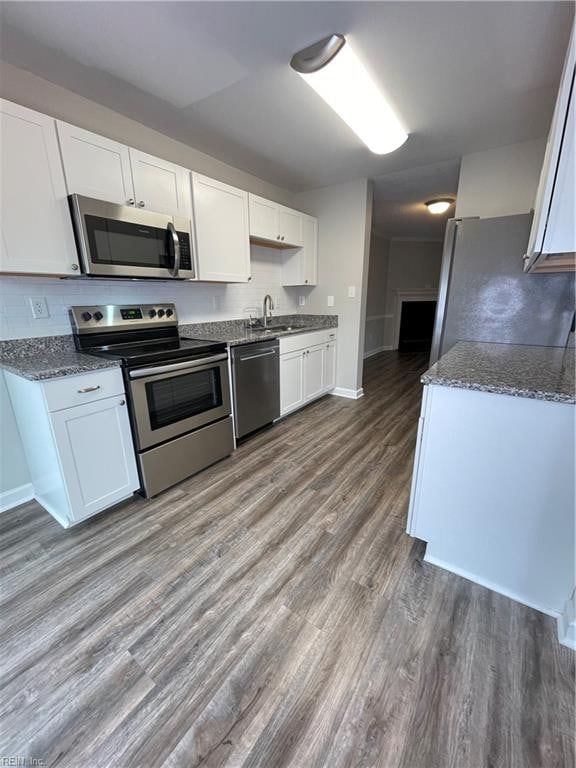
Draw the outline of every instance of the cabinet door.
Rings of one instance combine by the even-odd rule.
[[[250,236],[255,238],[276,241],[280,240],[278,216],[278,210],[279,206],[273,202],[257,196],[249,194],[249,226]]]
[[[304,404],[304,365],[305,351],[301,350],[299,351],[285,354],[280,356],[280,386],[281,416],[300,407]]]
[[[280,206],[278,214],[278,227],[280,238],[283,244],[288,244],[296,246],[302,245],[302,214],[291,209]]]
[[[199,280],[205,280],[227,282],[248,282],[250,275],[250,253],[248,215],[248,194],[241,190],[195,173],[192,174],[194,222],[195,227]]]
[[[330,342],[325,346],[324,359],[324,371],[323,388],[326,393],[335,387],[336,373],[336,342]]]
[[[74,193],[124,205],[134,204],[134,195],[130,165],[128,147],[122,144],[58,120],[57,127],[68,194]]]
[[[546,230],[544,238],[543,252],[549,254],[576,253],[575,194],[576,177],[574,148],[576,127],[575,122],[576,102],[576,95],[573,90],[571,95],[558,164]]]
[[[303,244],[302,251],[302,256],[303,284],[313,286],[317,284],[318,237],[318,222],[316,218],[308,216],[302,216],[302,240]]]
[[[2,202],[0,249],[0,272],[58,275],[77,274],[79,269],[55,124],[52,118],[7,101],[1,100],[0,105],[0,194]]]
[[[321,344],[310,348],[305,351],[304,368],[304,398],[306,402],[320,396],[324,391],[324,369],[325,345]]]
[[[69,499],[72,517],[74,522],[88,517],[128,497],[139,488],[139,484],[127,407],[124,396],[116,396],[52,413],[50,417],[65,484]]]
[[[136,206],[161,213],[181,216],[190,219],[191,213],[190,172],[184,168],[130,147],[129,152],[135,194]]]

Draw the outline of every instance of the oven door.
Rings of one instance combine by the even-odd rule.
[[[78,195],[71,195],[69,199],[83,273],[90,275],[114,277],[149,278],[170,278],[193,279],[195,275],[193,260],[190,222],[185,219],[119,205]]]
[[[139,450],[142,450],[174,438],[229,415],[231,411],[231,404],[228,374],[227,352],[192,360],[129,370],[128,375],[132,409],[136,430]]]

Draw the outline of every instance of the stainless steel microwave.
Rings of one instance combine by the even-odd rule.
[[[102,277],[154,278],[167,279],[194,279],[195,273],[190,220],[185,218],[141,210],[74,194],[69,197],[70,206],[82,271],[87,275]]]

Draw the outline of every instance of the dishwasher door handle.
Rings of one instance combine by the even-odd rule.
[[[256,354],[245,357],[240,357],[238,358],[240,362],[244,362],[250,360],[267,356],[273,355],[277,354],[275,349],[271,349],[271,350]]]

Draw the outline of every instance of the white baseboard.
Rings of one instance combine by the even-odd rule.
[[[444,561],[426,552],[424,559],[426,562],[446,570],[493,591],[531,608],[557,619],[562,615],[558,610],[551,609],[530,601],[521,595],[505,588],[498,584],[479,577],[474,574]]]
[[[25,484],[7,491],[0,493],[0,512],[3,512],[33,499],[34,495],[33,487],[31,483]]]
[[[356,390],[338,387],[336,387],[329,393],[333,395],[350,399],[358,399],[364,395],[363,387]]]
[[[558,619],[558,638],[560,643],[576,651],[576,590],[572,593],[572,597],[566,603],[564,610]]]
[[[393,345],[384,345],[386,346],[381,346],[377,348],[364,353],[364,359],[366,359],[381,353],[385,351],[393,351]]]

